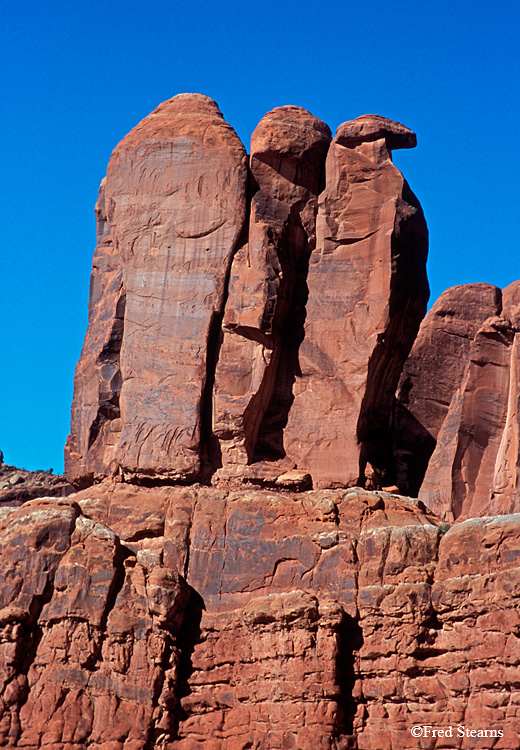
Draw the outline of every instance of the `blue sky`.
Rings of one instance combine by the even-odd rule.
[[[395,152],[395,161],[422,202],[430,229],[429,275],[433,301],[449,285],[483,280],[503,287],[519,277],[517,228],[519,223],[518,173],[520,160],[514,125],[520,121],[519,87],[520,11],[517,2],[370,2],[225,2],[199,2],[66,0],[3,0],[0,12],[0,46],[2,54],[0,85],[2,260],[0,327],[2,362],[0,370],[0,446],[7,462],[31,468],[63,469],[63,447],[69,426],[73,373],[86,328],[89,273],[95,241],[94,202],[112,150],[121,138],[160,102],[180,92],[195,91],[213,97],[248,148],[250,134],[263,114],[277,105],[294,104],[305,107],[335,130],[341,122],[371,112],[401,121],[419,134],[416,150]]]

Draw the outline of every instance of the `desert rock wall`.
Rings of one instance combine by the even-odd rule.
[[[163,103],[131,131],[114,150],[96,202],[97,238],[91,281],[88,330],[75,376],[71,428],[65,451],[67,480],[6,470],[0,512],[0,746],[36,750],[430,750],[482,748],[517,750],[520,721],[520,555],[519,430],[520,281],[502,290],[486,283],[448,289],[424,318],[428,296],[426,223],[420,204],[392,160],[392,150],[416,146],[415,133],[399,123],[370,114],[341,124],[333,137],[327,125],[299,106],[276,107],[254,129],[249,155],[213,100],[199,94],[182,94]],[[415,725],[454,729],[450,738],[412,736]],[[494,732],[473,744],[465,729]]]
[[[347,748],[405,750],[423,747],[409,733],[415,724],[500,728],[504,735],[494,748],[513,749],[520,720],[518,653],[520,578],[520,516],[472,519],[448,528],[416,501],[387,493],[349,489],[296,493],[259,490],[225,491],[200,487],[139,488],[106,482],[63,500],[38,499],[17,508],[2,508],[1,591],[1,664],[0,741],[3,746],[65,750],[172,750],[294,747],[300,750]],[[460,739],[449,747],[466,748]]]

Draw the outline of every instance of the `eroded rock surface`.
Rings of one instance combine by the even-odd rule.
[[[503,292],[507,301],[501,314],[490,317],[480,326],[471,345],[459,387],[454,393],[444,420],[438,431],[436,448],[431,457],[419,495],[435,513],[448,520],[489,514],[516,512],[520,510],[519,473],[519,430],[518,407],[520,333],[516,301],[519,284],[516,282]]]
[[[420,501],[359,489],[282,493],[263,490],[226,491],[198,486],[149,488],[104,483],[63,500],[43,499],[1,510],[0,586],[0,680],[0,742],[3,746],[65,750],[173,750],[295,747],[303,750],[349,748],[407,750],[418,746],[409,729],[416,723],[499,727],[505,736],[492,747],[511,749],[520,718],[518,647],[520,580],[520,516],[468,520],[449,529],[425,511]]]
[[[188,478],[200,472],[204,433],[211,418],[205,413],[208,369],[214,356],[215,328],[222,314],[230,263],[237,246],[246,214],[246,155],[242,144],[210,98],[195,94],[179,95],[159,106],[121,141],[112,154],[99,205],[100,235],[94,263],[89,331],[77,371],[71,433],[66,454],[67,474],[79,484],[120,469],[131,475]]]
[[[74,398],[71,417],[71,430],[65,449],[65,467],[70,480],[82,483],[90,483],[95,478],[111,472],[117,465],[115,457],[121,433],[122,423],[120,407],[120,395],[122,382],[120,358],[123,334],[126,296],[123,280],[123,268],[117,245],[107,218],[106,177],[100,185],[96,207],[96,224],[97,240],[90,283],[89,310],[89,323],[80,358],[76,368],[74,380]]]
[[[328,126],[301,107],[277,107],[261,120],[251,138],[250,170],[254,193],[251,199],[248,242],[236,255],[232,265],[229,293],[224,320],[224,336],[216,373],[214,433],[219,440],[224,467],[248,464],[255,459],[284,457],[283,432],[292,400],[292,387],[297,371],[297,351],[302,338],[307,293],[306,280],[309,257],[316,245],[316,218],[318,195],[323,186],[325,159],[331,136]]]
[[[478,330],[488,317],[499,315],[502,309],[502,296],[499,288],[486,284],[470,284],[451,288],[444,292],[434,304],[422,323],[416,340],[404,366],[398,388],[394,416],[394,456],[396,463],[396,483],[405,494],[417,496],[441,427],[454,394],[460,385],[472,342]]]
[[[64,497],[74,492],[74,487],[69,483],[64,475],[55,475],[52,469],[31,471],[4,463],[0,451],[0,507],[5,505],[16,506],[38,497]]]
[[[309,475],[315,486],[352,485],[370,475],[376,485],[392,484],[389,433],[391,409],[398,378],[424,312],[428,293],[426,277],[427,231],[421,208],[391,158],[391,149],[415,146],[415,134],[398,123],[371,114],[341,125],[332,143],[329,126],[299,106],[278,107],[265,116],[253,133],[248,170],[243,146],[212,100],[201,95],[179,95],[161,105],[115,148],[97,201],[98,235],[91,286],[89,327],[76,373],[71,432],[66,449],[66,473],[79,488],[116,473],[135,480],[196,480],[241,478],[272,482],[292,469]]]
[[[365,481],[367,463],[383,484],[393,484],[392,477],[388,477],[390,417],[398,379],[424,314],[429,293],[425,269],[427,250],[427,230],[420,205],[391,159],[391,149],[415,146],[415,135],[399,123],[372,115],[340,125],[327,156],[325,190],[320,194],[317,221],[317,247],[310,259],[307,282],[309,290],[304,337],[299,355],[301,374],[294,384],[294,399],[284,437],[287,454],[301,467],[310,472],[316,485],[347,485]]]
[[[486,747],[513,750],[520,722],[519,617],[520,579],[519,424],[520,282],[502,291],[481,283],[447,291],[433,307],[406,362],[425,310],[427,231],[420,205],[391,159],[391,150],[416,146],[415,134],[403,125],[372,114],[341,124],[332,143],[328,126],[300,107],[280,107],[265,115],[252,137],[250,158],[213,101],[201,95],[179,95],[159,106],[115,148],[97,200],[98,238],[91,284],[89,327],[76,373],[71,433],[66,450],[67,474],[81,491],[62,501],[49,498],[0,509],[0,746],[62,750],[412,750],[445,746],[411,736],[414,724],[496,730]],[[379,488],[388,485],[421,496],[414,500]],[[457,733],[449,747],[467,749],[469,742]]]

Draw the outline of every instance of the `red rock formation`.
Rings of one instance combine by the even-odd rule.
[[[365,481],[365,467],[369,461],[388,485],[392,479],[385,476],[389,463],[389,424],[395,390],[404,361],[409,352],[425,310],[429,292],[426,277],[427,231],[420,206],[401,174],[392,164],[391,149],[415,146],[415,135],[402,125],[377,116],[366,116],[339,126],[327,157],[325,189],[320,197],[317,221],[317,247],[310,260],[308,278],[309,296],[304,338],[299,355],[301,374],[294,385],[294,399],[284,437],[287,454],[303,469],[309,471],[318,486],[334,484],[347,485]]]
[[[437,445],[429,463],[419,495],[438,515],[449,520],[489,514],[516,512],[520,510],[519,474],[518,365],[520,341],[516,304],[516,297],[520,284],[516,283],[506,290],[506,302],[502,315],[488,318],[479,329],[472,344],[460,387],[454,394],[438,435]]]
[[[0,745],[61,750],[184,750],[195,748],[293,747],[302,750],[343,748],[405,750],[419,747],[409,730],[416,724],[500,729],[505,736],[492,747],[513,749],[519,720],[518,664],[520,516],[468,520],[448,531],[416,501],[359,489],[280,494],[261,490],[232,492],[194,486],[147,488],[110,484],[92,487],[66,500],[35,500],[18,509],[1,509],[3,546],[0,550],[0,681]],[[466,747],[460,739],[449,746]]]
[[[262,119],[252,135],[250,165],[254,191],[251,201],[248,242],[236,255],[232,266],[229,293],[224,320],[224,337],[216,373],[214,419],[214,432],[219,440],[224,467],[233,466],[227,473],[242,473],[244,465],[260,458],[283,457],[283,432],[291,402],[298,346],[301,340],[306,292],[305,280],[309,256],[315,246],[317,197],[323,183],[325,158],[331,137],[329,127],[302,108],[286,106],[276,108]]]
[[[54,475],[52,469],[46,471],[40,470],[30,471],[6,464],[2,461],[2,455],[0,450],[0,507],[7,505],[14,507],[30,500],[40,497],[64,497],[74,492],[74,488],[63,475]]]
[[[222,314],[230,263],[245,221],[246,156],[242,145],[211,99],[195,94],[177,96],[161,105],[130,132],[116,148],[110,160],[105,187],[106,218],[112,238],[106,232],[102,205],[99,210],[103,223],[100,240],[104,262],[95,264],[91,297],[91,318],[86,342],[77,371],[71,435],[66,456],[66,473],[78,483],[120,469],[137,476],[158,475],[179,478],[196,475],[200,469],[203,436],[208,424],[206,384],[214,355],[215,329]],[[120,264],[113,270],[116,260],[107,249],[112,243]]]
[[[113,152],[97,206],[99,235],[92,278],[89,328],[76,374],[71,433],[66,448],[66,469],[77,487],[122,471],[127,477],[180,480],[205,478],[221,466],[218,476],[274,480],[289,469],[299,470],[303,485],[314,479],[318,486],[362,482],[367,461],[384,477],[390,465],[388,433],[393,391],[423,313],[428,292],[425,273],[426,229],[420,206],[391,160],[391,148],[415,146],[415,135],[403,126],[381,117],[366,116],[340,126],[323,171],[331,133],[326,125],[300,107],[280,107],[265,115],[252,136],[250,166],[250,219],[242,234],[246,210],[245,150],[212,101],[199,95],[180,95],[160,106],[131,132]],[[318,216],[320,238],[316,249],[317,199],[326,179]]]
[[[431,310],[395,392],[427,302],[426,228],[420,205],[391,160],[391,149],[415,146],[415,135],[401,124],[369,115],[341,125],[331,145],[328,127],[300,107],[280,107],[264,117],[253,135],[249,174],[243,147],[210,98],[183,94],[164,103],[133,130],[115,149],[97,202],[98,238],[91,288],[89,328],[76,374],[71,434],[66,451],[67,473],[76,486],[94,484],[64,500],[43,499],[0,509],[0,746],[63,750],[269,750],[415,750],[419,747],[470,747],[457,728],[501,730],[484,747],[514,750],[520,718],[518,651],[520,580],[520,514],[464,521],[451,529],[417,500],[345,485],[399,481],[401,489],[418,489],[432,508],[443,517],[518,510],[520,283],[500,292],[487,284],[449,290]],[[409,730],[416,724],[455,728],[454,742],[415,739]],[[276,489],[251,489],[245,482],[271,483]]]
[[[123,270],[117,246],[114,242],[106,211],[106,178],[101,184],[96,205],[97,246],[94,255],[90,286],[89,311],[89,323],[80,359],[77,365],[74,380],[74,398],[71,420],[71,431],[65,449],[65,468],[71,481],[89,484],[92,479],[109,473],[115,465],[115,456],[121,432],[120,398],[121,382],[120,355],[123,333],[126,294],[123,285]]]
[[[478,330],[487,318],[500,314],[502,306],[500,289],[488,284],[470,284],[451,288],[444,292],[434,304],[422,323],[416,340],[404,366],[398,388],[394,417],[394,458],[396,462],[396,483],[404,494],[417,496],[429,461],[435,447],[439,431],[447,413],[451,400],[461,381],[471,344]]]

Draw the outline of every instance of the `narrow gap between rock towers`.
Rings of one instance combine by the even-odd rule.
[[[200,480],[204,483],[210,483],[212,476],[216,470],[222,466],[221,449],[218,441],[213,432],[213,402],[216,370],[219,359],[222,342],[222,324],[229,293],[229,285],[233,261],[238,251],[247,244],[250,215],[251,198],[255,191],[254,181],[248,168],[246,191],[246,211],[242,228],[235,245],[228,258],[223,284],[222,294],[219,307],[212,314],[208,328],[206,356],[206,371],[201,394],[200,405],[200,429],[201,433],[200,448]]]

